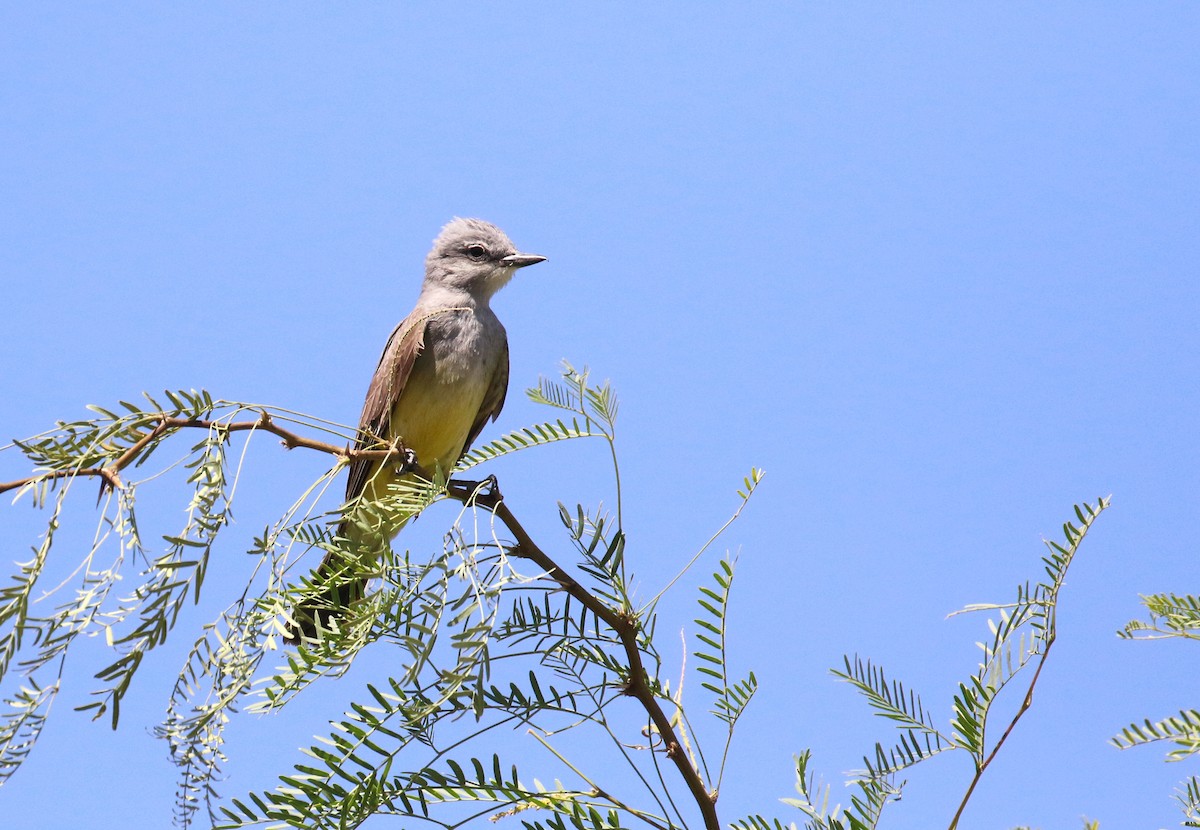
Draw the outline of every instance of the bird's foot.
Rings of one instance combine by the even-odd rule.
[[[416,470],[419,465],[415,451],[407,447],[400,447],[400,459],[395,468],[395,474],[398,476],[403,476]]]
[[[472,503],[492,509],[500,500],[498,481],[494,475],[490,475],[486,478],[479,481],[456,479],[448,483],[447,491],[450,496],[468,504]]]

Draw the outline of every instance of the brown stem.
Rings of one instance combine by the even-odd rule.
[[[706,789],[698,771],[690,762],[668,716],[651,690],[647,674],[637,642],[638,626],[636,616],[629,612],[619,612],[600,601],[551,559],[538,547],[506,505],[493,478],[490,488],[483,491],[478,483],[458,481],[448,484],[448,494],[459,500],[476,503],[490,510],[505,524],[517,542],[514,553],[533,562],[549,574],[570,595],[616,632],[626,653],[630,669],[625,691],[643,706],[663,739],[667,755],[675,764],[700,809],[707,830],[720,830],[714,798]],[[50,471],[0,485],[0,494],[35,481],[80,476],[102,477],[107,486],[122,488],[119,474],[153,442],[172,430],[192,428],[230,432],[261,430],[279,436],[286,448],[304,447],[352,461],[359,459],[386,459],[407,452],[401,442],[393,442],[388,448],[375,450],[343,447],[305,437],[276,424],[265,410],[257,420],[227,423],[215,420],[162,417],[151,430],[140,438],[108,466]],[[414,465],[411,471],[428,478],[427,472]]]
[[[1023,715],[1032,705],[1034,690],[1055,639],[1053,635],[1047,642],[1022,703],[1015,715],[993,748],[978,768],[947,830],[955,830],[969,800],[982,776],[1012,732]]]
[[[14,481],[0,484],[0,493],[15,489],[35,481],[50,480],[80,476],[90,476],[102,478],[106,486],[118,489],[123,486],[119,476],[114,470],[104,466],[104,468],[91,468],[58,470],[50,471]]]
[[[48,471],[14,481],[0,484],[0,493],[19,488],[31,482],[79,476],[94,476],[102,478],[106,485],[118,489],[122,487],[120,473],[138,458],[149,445],[166,434],[179,429],[192,428],[230,432],[261,430],[279,436],[287,449],[304,448],[326,453],[351,461],[361,459],[383,460],[405,452],[405,447],[397,441],[385,449],[365,449],[344,447],[306,437],[276,424],[267,412],[263,411],[257,420],[226,423],[218,420],[161,417],[153,428],[136,441],[120,456],[107,466],[77,469]],[[414,467],[415,472],[422,473],[420,467]]]
[[[713,795],[708,792],[698,770],[691,764],[669,718],[652,692],[637,640],[638,620],[632,613],[615,610],[598,599],[559,566],[536,545],[505,503],[493,478],[488,488],[482,489],[479,482],[455,481],[448,486],[448,493],[454,498],[482,506],[490,510],[505,524],[517,543],[513,553],[534,563],[549,574],[570,596],[578,601],[616,632],[625,651],[630,670],[625,692],[637,699],[649,715],[664,742],[667,755],[674,763],[700,809],[707,830],[719,830],[720,826]]]

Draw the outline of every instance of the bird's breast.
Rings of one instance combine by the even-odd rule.
[[[432,321],[426,331],[425,346],[391,412],[392,428],[415,453],[420,464],[430,470],[439,464],[447,472],[457,461],[495,375],[503,346],[503,328],[496,332],[474,315],[460,314]]]
[[[426,331],[424,350],[418,360],[418,365],[424,362],[427,370],[433,371],[439,384],[450,386],[462,384],[472,385],[482,379],[485,384],[491,380],[504,340],[504,330],[493,316],[489,319],[474,313],[455,312],[430,321]]]

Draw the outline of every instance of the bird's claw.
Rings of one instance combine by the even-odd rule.
[[[411,472],[418,466],[417,457],[415,451],[410,448],[403,447],[400,454],[401,456],[399,463],[395,465],[395,475],[401,476]]]

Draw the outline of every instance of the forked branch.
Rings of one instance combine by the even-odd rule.
[[[977,768],[969,785],[947,830],[956,830],[963,813],[984,773],[1019,722],[1032,705],[1035,688],[1056,636],[1052,634],[1048,639],[1021,704],[1014,716],[991,751]]]
[[[466,503],[479,505],[489,510],[505,524],[517,544],[510,552],[534,563],[551,577],[574,599],[579,602],[611,628],[617,635],[625,651],[629,669],[625,691],[642,705],[662,738],[668,758],[672,760],[689,789],[701,813],[707,830],[719,830],[720,824],[715,807],[715,795],[708,792],[699,772],[691,762],[667,714],[652,691],[637,640],[638,624],[633,612],[614,609],[602,602],[559,566],[534,542],[504,501],[493,477],[486,482],[455,481],[450,484],[447,491],[450,496]]]
[[[263,431],[280,437],[282,445],[287,449],[306,448],[329,454],[348,461],[363,459],[382,460],[407,454],[407,449],[400,442],[379,442],[385,448],[369,449],[345,447],[307,437],[277,424],[267,411],[262,411],[257,420],[229,422],[211,419],[194,419],[164,416],[146,433],[109,464],[96,467],[51,470],[6,483],[0,483],[0,493],[26,486],[30,483],[83,476],[101,478],[105,486],[122,489],[121,472],[131,464],[152,444],[171,432],[191,428],[230,433],[242,431]],[[420,467],[413,467],[414,471],[421,473]]]
[[[504,501],[495,480],[491,479],[486,484],[456,480],[447,484],[447,494],[460,501],[489,509],[506,526],[517,543],[511,552],[532,562],[554,579],[570,596],[584,606],[616,633],[625,652],[629,670],[624,691],[639,702],[650,718],[663,741],[667,757],[674,763],[700,810],[706,830],[719,830],[720,826],[715,807],[715,794],[708,792],[699,772],[691,762],[669,717],[654,694],[638,643],[639,628],[637,618],[632,609],[615,609],[601,601],[555,562],[535,543]],[[361,459],[384,460],[399,456],[412,460],[412,453],[400,442],[378,442],[374,448],[352,448],[310,438],[277,424],[265,410],[254,420],[226,422],[222,420],[163,416],[146,432],[107,465],[50,470],[0,485],[0,493],[20,488],[33,483],[81,476],[102,478],[103,486],[122,489],[121,473],[156,442],[175,431],[195,429],[225,433],[261,431],[276,435],[287,450],[302,447],[331,455],[348,462]],[[406,462],[406,468],[424,478],[430,478],[429,474],[416,464]]]

